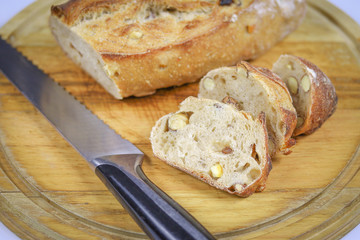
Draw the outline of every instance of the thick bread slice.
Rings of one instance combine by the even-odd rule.
[[[290,148],[295,144],[295,140],[291,138],[294,129],[296,125],[296,111],[292,104],[291,97],[284,83],[280,80],[278,76],[274,74],[268,69],[256,67],[244,61],[233,67],[225,67],[212,70],[200,80],[198,97],[220,100],[227,96],[234,98],[239,104],[239,108],[250,113],[254,116],[258,116],[261,112],[265,112],[269,139],[269,147],[270,155],[274,156],[277,151],[281,151],[285,154],[291,153]]]
[[[293,135],[297,136],[301,134],[311,134],[323,124],[335,111],[337,103],[337,96],[333,85],[328,77],[314,64],[300,57],[289,55],[282,55],[274,65],[272,70],[279,75],[288,87],[293,99],[293,103],[297,111],[298,119],[297,125]]]
[[[232,106],[215,100],[188,97],[180,105],[179,111],[167,115],[159,119],[152,130],[150,139],[155,156],[169,164],[217,188],[239,196],[246,197],[257,191],[262,191],[265,187],[265,182],[271,169],[271,161],[268,153],[267,136],[264,114],[260,115],[258,119],[254,119],[250,114],[238,110]]]
[[[109,92],[115,97],[121,99],[132,95],[139,96],[148,95],[154,93],[156,89],[197,81],[210,70],[220,66],[233,65],[241,59],[251,59],[263,53],[298,27],[306,13],[306,0],[237,0],[232,1],[166,0],[153,1],[149,0],[130,1],[120,0],[90,0],[86,1],[72,0],[64,4],[52,7],[50,19],[51,30],[60,45],[70,58],[79,65],[94,78]]]

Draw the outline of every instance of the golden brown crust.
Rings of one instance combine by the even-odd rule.
[[[309,69],[313,70],[311,81],[311,100],[310,107],[303,125],[295,130],[293,135],[296,136],[303,134],[307,135],[312,133],[316,130],[335,112],[337,104],[338,99],[336,93],[335,88],[328,77],[314,64],[305,59],[299,57],[295,57],[298,59]]]
[[[292,138],[291,138],[296,127],[297,119],[296,112],[290,111],[286,109],[282,108],[280,108],[282,113],[282,118],[284,122],[284,126],[286,127],[286,133],[285,135],[286,143],[283,148],[282,150],[285,155],[287,155],[291,153],[291,151],[290,149],[296,144],[296,140]]]
[[[78,20],[89,12],[94,12],[101,13],[103,10],[112,11],[119,9],[119,5],[124,5],[129,1],[123,0],[70,0],[62,4],[51,7],[51,14],[52,14],[60,18],[69,25],[73,25]],[[157,0],[157,3],[169,6],[183,11],[202,7],[211,6],[212,4],[208,2],[204,1],[193,0],[185,1],[163,0]],[[140,4],[148,2],[154,2],[156,1],[143,0],[139,0],[136,4],[140,5]]]
[[[98,12],[106,8],[106,9],[110,8],[113,3],[116,3],[121,1],[115,0],[97,0],[93,1],[85,0],[71,0],[67,2],[60,5],[52,6],[51,9],[51,14],[58,17],[68,25],[73,25],[75,21],[76,21],[84,15],[89,12]]]
[[[260,192],[264,190],[266,185],[266,181],[270,172],[272,169],[272,163],[269,151],[268,144],[268,133],[266,125],[266,117],[264,112],[261,112],[260,116],[259,114],[259,119],[262,124],[265,133],[266,133],[265,137],[266,145],[265,143],[266,149],[266,157],[267,159],[265,163],[265,167],[263,168],[263,172],[261,176],[258,181],[259,181],[258,184],[257,188],[255,190],[256,192]]]
[[[279,86],[285,91],[282,92],[286,93],[287,97],[291,99],[291,95],[287,88],[285,83],[282,81],[280,77],[270,70],[266,68],[255,66],[245,61],[241,61],[239,64],[243,65],[248,71],[249,72],[256,72],[260,78],[264,78],[261,76],[264,75],[266,76],[266,79],[268,79],[274,83]]]
[[[286,130],[285,132],[283,144],[279,150],[285,154],[290,154],[291,152],[290,148],[296,144],[296,140],[291,138],[296,127],[297,115],[295,110],[292,104],[291,96],[284,82],[280,78],[280,77],[268,69],[254,66],[249,63],[243,60],[240,64],[246,68],[249,74],[256,74],[258,79],[265,82],[268,86],[272,85],[272,90],[276,92],[276,99],[272,99],[273,103],[277,102],[280,106],[281,116],[282,123]],[[276,152],[274,151],[269,154],[273,157]],[[274,90],[277,89],[281,87],[281,91]]]
[[[249,0],[244,0],[242,6],[220,6],[203,1],[189,1],[159,1],[155,4],[166,4],[177,10],[181,14],[196,11],[202,8],[207,9],[198,16],[196,15],[188,21],[175,22],[171,26],[179,32],[172,32],[163,20],[159,19],[140,25],[136,22],[125,27],[118,33],[110,29],[107,36],[112,41],[121,41],[119,39],[127,39],[130,29],[141,29],[145,33],[141,40],[141,44],[131,41],[113,44],[102,42],[85,34],[81,36],[100,54],[103,63],[112,67],[108,77],[114,80],[119,89],[121,98],[133,95],[140,96],[152,93],[157,89],[196,81],[212,69],[222,66],[233,65],[244,59],[252,59],[263,53],[298,27],[305,14],[306,4],[304,0],[287,0],[293,8],[288,8],[278,5],[281,1]],[[86,17],[89,12],[111,12],[125,1],[105,0],[82,1],[74,0],[62,5],[52,7],[52,15],[57,18],[74,31],[78,31],[79,35],[97,26],[76,26],[77,22]],[[140,5],[150,1],[142,0]],[[155,27],[156,31],[148,32]],[[161,42],[162,37],[168,40]]]
[[[291,97],[291,95],[287,88],[285,83],[282,81],[280,77],[270,70],[266,68],[258,67],[254,67],[254,71],[255,70],[261,73],[266,76],[275,83],[283,88],[286,93],[287,94],[290,99]]]

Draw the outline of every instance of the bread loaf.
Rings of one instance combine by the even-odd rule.
[[[290,149],[296,142],[291,137],[296,125],[296,111],[292,104],[291,96],[285,85],[278,76],[267,69],[253,66],[247,62],[243,61],[235,67],[224,67],[212,70],[207,75],[203,77],[199,84],[199,92],[198,96],[201,98],[208,98],[220,101],[227,96],[234,98],[239,104],[239,108],[250,113],[254,116],[258,116],[261,112],[265,112],[269,139],[269,147],[270,155],[273,157],[278,150],[286,154],[290,153]]]
[[[263,53],[298,27],[304,17],[306,9],[306,0],[239,0],[221,1],[209,0],[205,1],[193,0],[161,0],[157,1],[143,0],[135,1],[113,0],[91,0],[85,1],[71,0],[65,4],[53,6],[51,10],[50,24],[53,34],[61,47],[73,61],[79,65],[104,87],[110,94],[119,99],[133,95],[142,96],[154,93],[156,89],[180,85],[198,80],[210,70],[221,66],[232,65],[243,59],[251,59]]]
[[[268,138],[265,123],[265,118],[262,112],[257,120],[248,113],[236,110],[233,106],[214,100],[189,97],[180,104],[179,111],[164,116],[158,120],[152,130],[150,139],[155,156],[169,164],[217,188],[239,196],[246,197],[257,191],[262,191],[265,187],[265,183],[271,168],[271,164],[267,144]]]
[[[337,96],[333,85],[328,77],[314,64],[300,57],[289,55],[282,55],[274,65],[272,70],[279,75],[289,88],[297,114],[298,119],[296,128],[294,132],[294,136],[302,134],[311,134],[323,124],[335,111],[337,103]]]

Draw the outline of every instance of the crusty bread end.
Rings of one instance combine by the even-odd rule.
[[[296,128],[294,131],[293,135],[296,136],[303,134],[311,134],[316,130],[335,112],[337,103],[337,97],[335,89],[330,79],[314,64],[300,57],[289,55],[282,55],[273,66],[273,71],[279,75],[288,87],[292,97],[294,105],[297,111],[298,119]]]
[[[306,10],[306,0],[284,0],[280,1],[256,0],[233,1],[228,3],[221,1],[183,1],[169,0],[155,1],[145,0],[135,1],[113,0],[95,0],[89,1],[71,0],[64,4],[53,6],[51,10],[50,25],[53,34],[64,51],[72,59],[94,78],[111,94],[116,98],[120,99],[130,96],[141,96],[153,94],[158,89],[197,81],[210,70],[221,66],[232,65],[243,59],[252,59],[262,54],[298,27],[304,17]]]

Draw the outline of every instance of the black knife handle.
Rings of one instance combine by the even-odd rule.
[[[210,233],[185,210],[167,195],[159,189],[153,189],[146,183],[121,167],[110,164],[103,164],[96,167],[95,172],[98,176],[123,206],[130,214],[148,236],[153,239],[182,239],[180,240],[193,239],[199,240],[204,239],[215,239]],[[137,170],[142,172],[140,165]],[[153,188],[156,185],[150,184]]]

